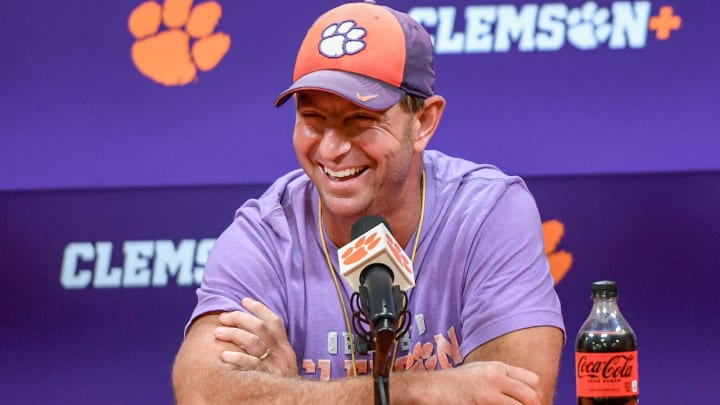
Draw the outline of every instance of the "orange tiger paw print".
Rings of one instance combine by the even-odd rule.
[[[405,367],[406,370],[419,371],[431,371],[435,369],[437,365],[437,356],[432,354],[434,349],[433,345],[430,343],[426,343],[422,346],[420,342],[417,342],[414,347],[411,353],[408,354]]]
[[[357,239],[352,248],[345,251],[342,257],[342,260],[345,265],[350,265],[355,263],[367,256],[369,252],[375,248],[381,240],[381,239],[376,231],[370,235],[364,235]]]
[[[129,30],[136,40],[131,49],[132,60],[139,71],[145,76],[158,83],[168,86],[177,86],[184,85],[196,80],[197,70],[208,71],[216,67],[230,48],[230,36],[221,32],[213,33],[222,14],[222,7],[216,1],[209,1],[192,7],[192,0],[165,0],[162,6],[157,1],[146,1],[134,9],[129,16],[128,25]],[[161,24],[167,29],[160,32]]]
[[[392,238],[386,235],[386,241],[388,246],[389,246],[392,253],[395,258],[400,264],[403,267],[409,272],[411,273],[411,264],[406,256],[402,254],[403,252],[402,247]]]
[[[558,284],[571,268],[573,261],[573,254],[564,250],[557,251],[557,248],[564,235],[565,231],[564,224],[558,220],[550,220],[543,222],[542,226],[545,248],[545,252],[548,258],[550,268],[550,272],[556,285]]]

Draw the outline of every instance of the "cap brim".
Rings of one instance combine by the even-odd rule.
[[[329,92],[344,98],[353,103],[370,110],[380,111],[388,109],[402,99],[405,94],[403,90],[366,76],[345,71],[331,70],[320,70],[305,75],[298,79],[293,85],[278,96],[274,105],[278,107],[286,102],[295,92],[303,90],[316,90]]]

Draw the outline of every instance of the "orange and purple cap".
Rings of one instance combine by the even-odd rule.
[[[399,101],[406,93],[425,98],[433,95],[434,79],[434,61],[433,48],[430,37],[425,28],[408,15],[387,7],[368,2],[346,3],[329,11],[317,19],[306,34],[297,56],[293,77],[293,84],[278,96],[275,102],[276,107],[282,105],[296,92],[302,90],[318,90],[333,93],[367,109],[379,111],[387,109]]]

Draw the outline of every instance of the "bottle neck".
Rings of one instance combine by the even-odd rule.
[[[593,311],[599,313],[615,313],[620,311],[617,304],[617,297],[608,298],[600,297],[594,297],[593,300]]]
[[[631,328],[625,319],[619,308],[617,301],[617,297],[609,298],[599,298],[593,298],[593,308],[584,326],[588,327],[591,329],[626,333],[633,333]]]

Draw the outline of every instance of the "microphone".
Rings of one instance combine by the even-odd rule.
[[[401,289],[406,291],[415,285],[413,268],[410,259],[395,239],[388,224],[383,218],[376,216],[365,216],[356,221],[351,230],[352,240],[338,251],[341,274],[354,290],[358,291],[360,284],[360,275],[365,267],[371,264],[383,264],[392,272],[394,280]]]
[[[353,226],[351,232],[352,241],[338,251],[341,275],[359,294],[360,305],[365,313],[375,338],[374,346],[378,352],[385,347],[390,347],[396,336],[396,324],[398,317],[398,298],[402,300],[402,295],[394,293],[393,283],[401,290],[407,290],[415,285],[412,265],[408,257],[393,236],[386,221],[379,216],[366,216],[359,219]]]

